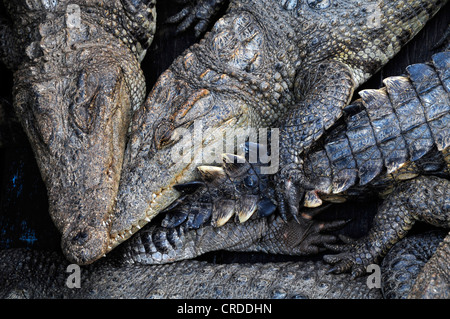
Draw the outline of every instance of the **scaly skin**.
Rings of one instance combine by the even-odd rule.
[[[192,260],[162,265],[122,265],[103,259],[94,264],[82,267],[80,276],[81,288],[68,289],[65,282],[70,274],[66,272],[69,262],[56,253],[16,250],[0,251],[0,298],[20,299],[51,298],[154,298],[246,298],[381,298],[379,289],[369,290],[363,278],[350,282],[347,274],[337,276],[326,273],[330,266],[319,262],[307,262],[243,265],[239,264],[217,265]]]
[[[126,245],[117,249],[118,259],[128,263],[153,264],[163,264],[181,260],[192,259],[211,251],[226,250],[231,251],[262,252],[272,254],[294,255],[298,256],[316,254],[324,250],[322,243],[336,243],[336,236],[324,233],[343,225],[341,221],[323,225],[319,223],[312,225],[299,224],[293,220],[286,222],[278,215],[265,218],[254,219],[243,224],[230,222],[221,227],[215,227],[211,225],[201,225],[201,227],[191,227],[184,225],[176,227],[163,227],[156,224],[148,225],[128,240]]]
[[[67,269],[69,262],[62,256],[55,253],[20,250],[0,250],[0,298],[24,299],[43,298],[174,298],[258,299],[275,298],[317,299],[321,298],[332,299],[366,298],[375,299],[383,298],[380,289],[375,288],[369,289],[366,278],[350,279],[348,274],[333,275],[328,273],[330,266],[319,261],[270,263],[266,264],[213,264],[191,260],[162,265],[121,264],[115,260],[103,259],[92,265],[82,266],[80,274],[80,288],[68,288],[66,284],[73,271]],[[381,268],[383,282],[398,284],[399,278],[414,278],[423,266],[422,257],[433,254],[441,237],[428,236],[404,239],[397,251],[408,254],[408,267],[402,267],[397,255],[393,255],[391,264],[400,266],[392,270]],[[408,292],[405,288],[393,286],[389,284],[382,288],[386,298],[403,298]],[[404,283],[409,286],[413,281]],[[386,260],[392,259],[388,254]]]
[[[353,90],[391,58],[424,24],[446,1],[415,1],[403,6],[395,1],[377,2],[377,6],[368,7],[359,1],[334,2],[332,6],[310,2],[271,0],[258,1],[236,0],[231,2],[226,14],[199,43],[186,50],[159,79],[144,105],[135,114],[132,121],[130,138],[126,151],[117,202],[110,232],[110,247],[113,248],[127,239],[179,196],[173,185],[195,179],[195,167],[203,162],[202,149],[222,149],[223,136],[242,128],[255,128],[274,127],[281,118],[291,114],[287,122],[294,121],[289,127],[296,129],[282,132],[282,137],[301,129],[306,134],[301,147],[306,148],[340,117],[343,109],[351,98]],[[198,138],[199,127],[193,124],[196,119],[203,124],[203,132],[209,129],[217,131]],[[192,151],[183,159],[175,155],[181,149]],[[193,146],[181,136],[197,136]],[[373,24],[367,23],[373,16],[374,10],[379,21]],[[302,118],[310,113],[307,122],[297,123],[296,118]]]
[[[431,299],[438,298],[442,298],[449,299],[450,295],[449,287],[450,277],[450,272],[449,268],[450,262],[450,235],[447,235],[437,248],[436,251],[420,273],[416,280],[411,292],[408,296],[408,298],[427,298]]]
[[[362,275],[365,271],[365,267],[370,264],[379,263],[381,258],[387,253],[394,243],[403,238],[412,227],[416,221],[423,221],[439,227],[450,228],[450,184],[449,180],[433,177],[419,177],[410,181],[401,183],[385,200],[379,209],[368,235],[350,244],[343,249],[344,251],[336,255],[324,255],[324,261],[335,264],[333,271],[337,273],[351,270],[353,277]],[[443,264],[443,268],[448,270],[448,264]],[[440,287],[447,289],[449,287]]]
[[[166,21],[169,23],[178,23],[177,31],[178,33],[186,31],[190,27],[195,24],[194,30],[196,37],[198,37],[205,32],[207,28],[211,25],[211,21],[214,17],[224,5],[226,2],[226,0],[199,0],[195,1],[189,0],[177,0],[175,1],[181,3],[185,6],[179,13],[171,17]]]
[[[31,142],[49,197],[50,215],[62,235],[62,247],[68,259],[81,264],[88,263],[104,255],[110,243],[109,229],[119,185],[127,132],[132,114],[142,103],[146,93],[144,77],[139,65],[153,38],[156,25],[156,0],[144,1],[118,0],[111,1],[95,0],[28,1],[4,1],[9,17],[2,17],[0,21],[0,57],[6,65],[14,71],[14,108]],[[220,1],[207,2],[200,0],[187,5],[188,11],[182,24],[182,30],[195,23],[197,32],[204,32],[209,14],[214,14],[221,5]],[[204,11],[201,15],[194,14]]]
[[[387,299],[403,299],[407,298],[420,299],[426,298],[433,299],[448,299],[450,292],[448,288],[448,264],[448,260],[439,262],[437,268],[433,269],[427,269],[434,263],[443,245],[448,245],[448,238],[443,242],[445,236],[445,232],[426,232],[426,233],[407,238],[394,245],[387,257],[383,259],[381,266],[383,270],[382,274],[382,285],[383,296]],[[421,278],[429,276],[433,277],[436,281],[440,281],[437,286],[436,282],[426,285],[425,282],[431,282]]]
[[[323,121],[325,128],[339,116],[355,87],[382,65],[408,41],[443,3],[439,1],[397,9],[398,16],[392,17],[394,3],[382,4],[376,12],[380,21],[367,30],[366,20],[373,16],[358,2],[320,8],[315,4],[294,6],[274,2],[276,10],[268,12],[262,3],[232,2],[228,13],[202,43],[188,50],[161,78],[145,106],[139,108],[144,90],[138,63],[154,32],[154,3],[119,1],[107,4],[100,1],[82,2],[69,5],[64,1],[51,4],[36,2],[6,4],[14,22],[11,26],[2,28],[2,40],[11,52],[6,62],[15,68],[15,107],[31,141],[49,194],[51,215],[62,235],[63,250],[71,261],[82,264],[94,261],[130,236],[176,197],[176,192],[169,187],[173,184],[191,178],[195,165],[190,164],[172,165],[168,155],[174,148],[175,130],[187,125],[192,132],[192,120],[208,112],[208,118],[203,118],[205,127],[228,127],[235,120],[235,128],[246,126],[263,127],[272,124],[290,108],[301,110],[328,110]],[[336,98],[323,104],[310,84],[320,88],[337,90]],[[136,108],[130,138],[122,168],[123,153],[130,113]],[[215,118],[207,111],[213,100],[221,102]],[[347,23],[349,12],[361,15],[356,23]],[[238,38],[240,42],[233,49],[226,41]],[[353,52],[361,49],[373,53],[359,56]],[[20,37],[24,30],[31,30],[31,37]],[[324,70],[330,71],[330,76],[316,77]],[[180,95],[177,102],[170,100],[173,94]],[[282,28],[277,21],[281,18],[287,22]],[[328,36],[331,31],[337,34],[332,39]],[[212,8],[222,3],[218,1],[212,3]],[[201,155],[194,149],[196,159]],[[350,30],[347,34],[341,32],[346,28]],[[118,191],[119,177],[122,185]],[[220,53],[216,59],[214,50]]]
[[[378,263],[395,242],[404,237],[418,219],[439,227],[450,228],[449,135],[450,101],[449,70],[450,52],[443,52],[433,56],[433,64],[414,64],[407,68],[409,77],[391,77],[384,80],[386,87],[379,90],[366,90],[359,93],[363,98],[347,108],[349,113],[328,132],[325,137],[299,158],[297,162],[302,163],[301,180],[306,181],[300,188],[292,188],[302,194],[300,224],[308,225],[316,212],[310,209],[319,207],[325,202],[341,202],[355,197],[360,199],[374,193],[386,197],[375,218],[372,229],[367,236],[345,247],[345,251],[337,255],[328,255],[324,257],[327,262],[337,264],[331,271],[338,272],[352,270],[352,276],[362,275],[369,264]],[[177,224],[183,226],[199,214],[198,207],[210,210],[211,219],[203,222],[214,224],[214,216],[222,213],[223,203],[230,202],[229,206],[234,207],[241,222],[265,213],[260,204],[270,198],[275,187],[261,172],[261,164],[253,165],[247,162],[239,163],[239,156],[225,154],[223,167],[199,167],[204,182],[194,182],[175,186],[180,190],[188,190],[192,193],[170,207],[164,223],[169,227],[178,217]],[[445,263],[448,247],[444,245],[438,261],[433,262],[435,273],[429,265],[431,273],[423,277],[439,277],[435,282],[445,282],[449,266]],[[440,294],[447,294],[446,287],[439,283]],[[251,144],[247,144],[247,151],[252,153]],[[330,248],[343,248],[325,245]]]
[[[109,1],[62,0],[58,1],[4,1],[12,23],[1,28],[2,53],[6,56],[5,61],[14,71],[14,108],[32,145],[41,174],[47,188],[51,216],[62,236],[62,246],[68,259],[82,263],[102,256],[109,242],[109,225],[116,195],[118,190],[127,133],[132,111],[140,107],[146,94],[144,77],[140,67],[140,61],[152,39],[155,29],[155,1],[141,2],[122,0]]]

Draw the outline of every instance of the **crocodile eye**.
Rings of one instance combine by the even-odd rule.
[[[78,78],[77,89],[73,97],[73,101],[69,107],[69,113],[73,122],[80,130],[87,134],[90,133],[95,123],[98,111],[97,99],[99,95],[99,90],[96,76],[91,75],[83,71]]]
[[[157,148],[160,149],[171,144],[173,142],[172,137],[174,129],[174,127],[172,123],[171,122],[163,121],[157,127],[155,131],[154,136],[155,143]]]
[[[315,9],[325,9],[329,7],[330,7],[332,0],[307,0],[308,5],[312,8]]]

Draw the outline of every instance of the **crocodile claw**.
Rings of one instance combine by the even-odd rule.
[[[258,207],[259,196],[255,195],[243,195],[239,200],[240,205],[239,206],[237,214],[240,223],[244,223],[245,222],[252,217],[255,212],[257,211]]]
[[[340,226],[344,225],[346,221],[334,221],[328,222],[313,220],[307,221],[305,220],[300,223],[294,222],[296,223],[289,222],[286,224],[290,231],[286,231],[286,240],[291,241],[290,246],[298,246],[301,251],[306,254],[317,254],[326,251],[328,245],[332,245],[338,241],[338,238],[334,235],[325,232],[333,230]]]
[[[205,182],[214,183],[220,184],[226,177],[226,175],[224,169],[220,167],[212,166],[200,166],[196,168],[199,173],[200,173],[201,177]]]
[[[295,220],[299,222],[302,219],[310,219],[308,216],[304,215],[304,212],[300,212],[301,207],[311,207],[311,213],[313,208],[321,211],[323,206],[321,207],[322,203],[316,192],[312,191],[314,187],[310,182],[306,180],[302,173],[302,171],[298,169],[296,164],[284,167],[284,168],[276,177],[277,200],[279,205],[280,214],[286,222],[288,214],[292,215]],[[311,218],[316,214],[317,213],[312,213]]]
[[[351,271],[351,277],[354,278],[364,275],[366,267],[370,264],[375,263],[375,259],[370,253],[366,253],[364,248],[363,250],[364,243],[349,238],[344,236],[339,236],[339,239],[346,243],[341,245],[325,244],[325,247],[339,253],[334,255],[324,255],[324,261],[333,265],[335,265],[327,272],[337,274]]]
[[[185,31],[193,25],[194,25],[195,35],[198,39],[207,29],[211,25],[212,19],[218,12],[222,7],[226,0],[199,0],[195,1],[187,0],[177,0],[177,2],[185,5],[185,7],[178,13],[168,19],[166,23],[179,23],[176,32],[180,33]]]
[[[330,258],[329,259],[330,255],[326,255],[325,257],[324,255],[324,260],[329,263],[333,264],[333,262],[336,262],[336,264],[326,272],[329,274],[339,274],[350,271],[351,269],[351,278],[353,279],[362,276],[365,272],[365,267],[361,264],[355,264],[355,262],[350,258],[338,259],[334,259]]]
[[[235,202],[232,200],[224,199],[220,199],[214,203],[214,207],[212,219],[212,225],[216,227],[220,227],[227,223],[230,219],[235,213]]]

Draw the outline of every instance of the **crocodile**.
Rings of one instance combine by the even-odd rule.
[[[423,266],[423,257],[433,255],[442,239],[442,234],[431,233],[404,239],[394,247],[396,253],[393,259],[387,256],[385,260],[389,269],[381,268],[383,288],[372,287],[370,279],[359,277],[351,281],[349,274],[329,274],[330,265],[319,261],[295,261],[271,263],[239,264],[214,264],[204,261],[188,260],[162,265],[149,265],[122,263],[108,257],[79,269],[79,281],[73,276],[77,270],[62,254],[55,252],[14,249],[0,250],[0,298],[18,299],[49,298],[80,298],[85,299],[96,298],[130,298],[223,299],[227,298],[238,299],[307,299],[349,299],[412,298],[416,297],[416,287],[411,287],[412,280]],[[397,257],[406,256],[408,268]]]
[[[49,212],[54,223],[62,235],[62,245],[69,256],[74,248],[83,256],[83,244],[88,243],[90,253],[98,257],[104,254],[106,237],[102,234],[108,233],[110,219],[118,190],[128,129],[132,113],[140,107],[146,96],[146,82],[140,65],[154,36],[156,25],[156,1],[112,0],[79,0],[21,1],[3,1],[8,17],[2,17],[0,25],[0,59],[14,72],[13,103],[15,112],[31,143],[49,197]],[[215,14],[216,2],[200,2],[185,5],[192,11],[202,9],[211,14]],[[185,27],[199,20],[196,30],[202,31],[205,27],[205,16],[197,17],[181,24]]]
[[[126,148],[117,200],[109,230],[109,244],[104,253],[108,252],[129,238],[178,198],[179,192],[172,186],[195,179],[196,166],[214,159],[210,154],[222,149],[225,134],[233,135],[241,128],[271,128],[289,113],[291,120],[304,117],[312,121],[297,124],[297,129],[306,131],[302,147],[307,147],[338,119],[351,98],[354,90],[397,53],[446,1],[417,1],[404,6],[394,1],[387,2],[333,1],[236,0],[230,2],[225,14],[200,41],[186,50],[159,78],[142,107],[135,112],[131,121],[129,138]],[[84,249],[71,249],[67,257],[80,264],[94,262],[98,256],[91,255],[87,243]],[[316,131],[310,134],[310,126],[315,126]]]
[[[340,116],[355,89],[400,50],[447,1],[420,1],[400,7],[394,2],[374,2],[363,5],[360,1],[333,2],[268,0],[260,1],[239,0],[230,2],[227,12],[201,41],[190,48],[162,75],[144,104],[145,84],[139,63],[154,34],[155,1],[109,1],[50,2],[33,1],[5,2],[11,18],[10,24],[2,27],[3,56],[6,64],[14,68],[14,107],[31,142],[49,197],[50,214],[62,237],[61,244],[66,255],[71,261],[81,264],[91,263],[127,239],[174,200],[179,194],[170,186],[193,178],[196,164],[202,159],[202,152],[194,148],[194,157],[189,163],[174,160],[172,156],[182,145],[181,132],[195,133],[194,120],[201,120],[205,129],[227,130],[243,127],[270,127],[290,110],[293,117],[315,118],[319,131],[308,135],[314,138],[303,141],[306,145],[316,138]],[[224,1],[196,1],[188,13],[175,17],[176,21],[186,17],[182,24],[187,25],[198,19],[198,30],[205,29],[205,16],[214,14]],[[223,141],[218,135],[201,140],[201,147],[211,147]],[[205,9],[204,14],[190,18],[199,6]],[[311,123],[300,124],[305,130]],[[331,89],[334,98],[328,99]]]
[[[228,273],[229,266],[208,265],[204,263],[192,262],[184,262],[161,266],[152,267],[135,265],[119,267],[106,261],[86,268],[90,274],[89,281],[95,289],[84,289],[78,293],[74,289],[70,292],[62,290],[66,277],[60,274],[65,273],[67,262],[60,256],[26,252],[20,252],[4,251],[0,260],[4,261],[2,267],[5,280],[0,281],[10,284],[6,289],[1,289],[3,297],[63,296],[94,297],[112,297],[116,296],[127,297],[133,296],[148,297],[221,297],[225,296],[272,297],[295,297],[299,298],[303,296],[316,297],[350,297],[353,292],[353,297],[362,297],[368,294],[359,294],[361,285],[365,289],[363,281],[356,280],[354,285],[348,283],[348,277],[344,275],[340,277],[330,277],[325,272],[329,270],[328,266],[318,263],[309,262],[308,265],[315,265],[303,271],[303,263],[247,266],[233,265],[232,276],[226,276],[231,281],[217,281],[217,274],[222,275]],[[347,288],[342,290],[336,289],[321,291],[316,289],[316,293],[309,291],[310,295],[302,293],[294,292],[297,288],[293,288],[292,281],[286,284],[285,289],[275,289],[280,281],[279,274],[289,274],[292,279],[292,272],[284,272],[288,269],[299,275],[297,278],[307,279],[299,282],[299,287],[306,287],[311,277],[315,277],[313,286],[318,287],[317,282],[321,283],[320,287],[333,287],[340,282],[337,278],[343,278],[343,284]],[[192,278],[188,279],[199,283],[200,293],[184,289],[172,290],[174,284],[171,278],[178,282],[180,277],[196,275],[198,271],[203,274],[207,273],[212,274],[211,279]],[[268,274],[271,279],[261,278],[261,282],[269,284],[269,290],[262,290],[259,285],[256,290],[245,290],[249,285],[245,286],[248,273],[255,269]],[[121,283],[119,290],[111,286],[111,282],[107,283],[100,278],[109,273],[108,269],[117,274],[117,282]],[[50,279],[43,285],[41,275],[26,268],[31,269],[38,265],[43,269],[49,269]],[[123,279],[130,276],[131,272],[138,277],[138,273],[144,273],[144,280],[132,280],[133,285],[128,285]],[[233,282],[242,287],[244,283],[245,294],[235,294],[243,291],[237,289]],[[239,277],[234,270],[243,269],[243,274]],[[193,269],[192,273],[188,271],[179,272],[179,269]],[[160,286],[154,284],[154,278],[161,278],[157,281]],[[61,285],[53,279],[60,278]],[[270,211],[273,204],[267,203]],[[152,288],[148,288],[147,284],[153,283]],[[40,255],[39,260],[30,262]],[[30,283],[30,290],[24,288]],[[429,249],[428,241],[424,248]],[[223,287],[227,291],[221,294]],[[126,293],[121,289],[129,289]],[[235,280],[243,277],[244,280]],[[13,272],[10,268],[16,268]],[[135,289],[140,290],[137,294]],[[256,281],[260,278],[256,276]],[[376,292],[374,296],[379,296]]]
[[[62,245],[69,241],[86,241],[84,229],[104,229],[103,223],[107,220],[118,188],[126,140],[126,135],[132,112],[143,103],[146,94],[145,79],[139,64],[155,33],[155,1],[66,1],[37,1],[5,1],[4,5],[9,15],[9,20],[4,23],[1,29],[1,55],[4,63],[14,71],[13,103],[15,111],[32,145],[43,181],[46,185],[49,201],[49,212],[54,223],[62,235]],[[91,248],[101,247],[101,241],[96,237]]]
[[[368,265],[378,263],[394,244],[404,237],[418,220],[440,227],[450,229],[450,155],[449,151],[450,133],[448,125],[450,118],[450,50],[433,55],[431,63],[414,64],[407,67],[407,76],[395,76],[386,78],[382,89],[367,89],[359,92],[360,98],[346,108],[345,115],[320,139],[297,160],[302,166],[303,194],[299,203],[301,215],[300,224],[308,225],[325,202],[340,203],[348,200],[363,199],[374,195],[383,198],[368,235],[353,242],[343,237],[347,244],[342,247],[323,243],[328,249],[345,250],[336,255],[325,255],[323,260],[336,265],[329,271],[338,273],[351,270],[353,278],[364,274]],[[202,166],[198,168],[202,179],[175,186],[180,190],[189,193],[167,209],[167,215],[160,223],[166,227],[201,227],[191,222],[199,215],[204,216],[202,220],[206,225],[214,224],[213,216],[225,206],[235,207],[236,217],[239,221],[248,221],[265,214],[268,203],[274,206],[273,195],[276,189],[276,181],[261,173],[261,163],[253,164],[247,161],[258,146],[246,142],[244,155],[223,154],[224,162],[222,166]],[[448,296],[448,243],[449,235],[421,278],[424,286],[432,281]],[[288,143],[283,139],[279,143]]]

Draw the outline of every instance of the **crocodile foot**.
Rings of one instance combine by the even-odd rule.
[[[207,222],[215,227],[220,227],[233,219],[237,223],[244,223],[251,219],[268,217],[277,211],[287,224],[290,215],[283,215],[280,211],[280,207],[285,201],[277,201],[277,189],[271,176],[263,173],[264,164],[254,155],[266,151],[261,144],[247,142],[242,147],[244,155],[222,154],[223,162],[221,166],[212,166],[206,165],[197,167],[201,179],[173,186],[180,193],[180,197],[162,212],[165,216],[162,222],[162,226],[168,228],[176,227],[184,223],[188,229],[198,228]],[[304,208],[296,214],[291,215],[298,224],[307,225],[316,224],[322,227],[341,225],[347,222],[342,220],[329,222],[318,221],[313,218],[328,208],[328,205],[321,205],[317,207],[311,206]],[[305,202],[310,204],[314,199],[306,198]],[[295,198],[292,194],[287,198]]]
[[[239,252],[262,252],[270,254],[277,254],[297,256],[303,256],[316,254],[326,251],[326,245],[335,244],[338,238],[329,232],[344,225],[344,221],[322,222],[312,220],[306,223],[299,224],[290,217],[286,223],[277,213],[264,218],[254,218],[244,223],[232,220],[220,227],[214,225],[214,216],[217,206],[203,202],[198,202],[194,193],[186,196],[167,212],[160,224],[156,222],[147,225],[130,239],[129,244],[118,250],[119,255],[125,257],[124,261],[135,263],[152,264],[162,264],[197,257],[211,251],[225,250]]]
[[[366,269],[368,265],[377,263],[377,259],[375,255],[371,253],[367,247],[370,246],[370,242],[363,240],[354,240],[350,238],[342,236],[338,237],[345,243],[342,245],[333,245],[325,244],[326,247],[331,250],[340,253],[333,255],[326,255],[323,257],[324,261],[334,265],[328,272],[337,274],[351,271],[351,277],[354,278],[358,277],[366,273]]]
[[[238,223],[244,223],[250,219],[267,217],[274,213],[277,208],[273,192],[268,175],[260,174],[260,163],[253,164],[248,161],[249,157],[248,153],[244,156],[225,153],[221,155],[223,162],[221,166],[213,166],[205,165],[197,167],[199,175],[199,180],[176,185],[174,187],[180,194],[180,198],[164,210],[165,216],[162,222],[162,227],[175,227],[184,223],[189,229],[198,228],[206,223],[218,228],[233,220]]]
[[[177,2],[185,5],[183,9],[178,13],[167,20],[168,23],[178,23],[177,32],[178,33],[184,32],[194,24],[195,36],[200,37],[207,29],[211,24],[212,19],[222,7],[226,1],[224,0],[198,0],[194,1],[190,0],[177,0]]]
[[[221,227],[231,221],[238,223],[244,223],[251,219],[267,217],[273,214],[276,210],[276,205],[267,194],[271,191],[267,188],[267,182],[263,176],[259,176],[255,168],[248,163],[243,157],[229,154],[223,154],[224,163],[222,167],[214,166],[199,166],[198,170],[201,180],[193,181],[173,186],[182,195],[163,211],[164,215],[161,225],[167,228],[171,228],[183,225],[186,230],[199,228],[206,225],[210,225],[214,227]],[[233,159],[237,162],[232,163]]]
[[[432,176],[422,176],[399,184],[391,194],[386,197],[373,221],[373,225],[366,237],[353,241],[343,238],[345,245],[341,246],[329,247],[341,253],[323,256],[325,261],[335,265],[330,271],[336,273],[351,271],[353,278],[362,275],[368,265],[378,263],[389,251],[396,242],[405,237],[416,221],[424,221],[434,226],[446,228],[450,227],[449,209],[450,195],[449,197],[450,184],[448,180]]]

